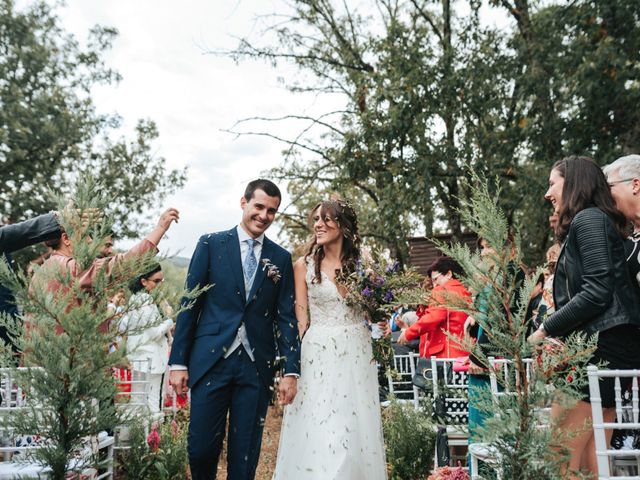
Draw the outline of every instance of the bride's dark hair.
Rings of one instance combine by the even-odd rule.
[[[348,275],[353,272],[360,257],[360,238],[358,232],[358,225],[356,213],[350,204],[346,201],[337,199],[319,202],[311,211],[308,219],[311,226],[313,223],[313,216],[316,211],[323,219],[328,217],[335,221],[344,239],[343,244],[341,260],[342,269],[336,270],[336,277]],[[314,262],[314,270],[315,276],[313,280],[314,283],[321,283],[321,264],[325,254],[323,246],[317,244],[315,235],[313,235],[306,250],[305,261],[311,256]]]

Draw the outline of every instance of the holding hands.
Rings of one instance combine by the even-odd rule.
[[[285,376],[281,378],[278,384],[278,403],[281,405],[288,405],[292,403],[297,393],[297,376]]]

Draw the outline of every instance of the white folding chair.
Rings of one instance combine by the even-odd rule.
[[[623,480],[640,480],[640,450],[636,449],[615,450],[607,444],[606,435],[606,430],[640,430],[640,401],[638,381],[640,370],[613,370],[599,369],[595,366],[587,366],[592,417],[592,424],[594,435],[598,473],[598,478],[602,480],[616,479]],[[600,382],[601,378],[614,378],[616,422],[605,422],[604,419],[600,389]],[[624,404],[620,378],[631,378],[631,398],[628,405]],[[635,475],[631,475],[625,470],[632,467],[635,471]]]
[[[20,445],[16,445],[17,439],[22,440],[33,437],[8,429],[2,421],[0,434],[2,441],[0,452],[4,461],[0,461],[0,479],[31,478],[49,478],[50,468],[36,461],[30,461],[27,453],[42,446],[46,439],[35,440],[31,442],[25,442]],[[83,470],[83,474],[92,474],[91,478],[98,480],[113,478],[113,444],[115,439],[104,432],[96,438],[88,438],[85,448],[79,452],[76,460],[71,462],[70,469],[76,469]],[[29,403],[28,392],[24,392],[14,377],[14,369],[2,368],[0,372],[0,416],[14,415],[20,411],[30,407]],[[99,474],[92,468],[84,468],[83,465],[89,464],[94,455],[100,455],[101,451],[103,457],[100,461],[100,466],[103,472]],[[17,370],[26,371],[26,367]]]
[[[436,428],[445,428],[449,446],[467,446],[468,442],[468,400],[468,381],[466,372],[455,372],[453,368],[455,359],[439,358],[431,356],[431,369],[434,403],[439,401],[444,410],[444,418],[438,418]],[[435,454],[436,466],[438,458],[438,448],[436,441]]]
[[[149,399],[150,387],[149,375],[151,364],[151,358],[141,360],[133,360],[131,363],[131,380],[121,379],[118,383],[124,387],[124,391],[128,385],[130,391],[117,392],[116,396],[116,400],[121,408],[125,409],[137,414],[147,412]]]
[[[404,403],[412,402],[416,410],[419,406],[419,393],[418,388],[411,382],[415,373],[415,367],[418,356],[412,353],[403,355],[394,355],[392,368],[387,370],[388,385],[389,389],[389,394],[394,396],[397,402]],[[388,406],[390,402],[385,400],[381,406]]]
[[[151,366],[151,357],[143,360],[135,360],[131,361],[131,380],[119,379],[118,383],[123,387],[121,392],[116,393],[116,403],[119,409],[123,411],[127,417],[136,416],[148,418],[152,421],[164,419],[164,415],[162,411],[151,416],[149,407],[150,385],[149,373]],[[128,425],[120,425],[115,427],[115,450],[128,449],[129,431]]]

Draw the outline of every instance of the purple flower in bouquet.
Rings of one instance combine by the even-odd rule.
[[[390,265],[386,267],[385,272],[388,274],[397,272],[399,268],[400,264],[397,260]]]
[[[383,297],[383,301],[386,303],[389,303],[395,298],[393,292],[389,290],[387,290],[384,295]]]
[[[380,287],[385,284],[385,278],[377,274],[375,274],[372,279],[372,284],[377,287]]]
[[[373,290],[371,290],[367,285],[362,291],[362,295],[365,297],[369,297],[373,294]]]

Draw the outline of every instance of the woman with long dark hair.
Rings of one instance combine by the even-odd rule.
[[[369,329],[365,326],[363,313],[348,306],[345,301],[346,290],[339,283],[339,278],[353,271],[360,256],[357,217],[352,207],[343,200],[320,202],[312,211],[313,235],[305,255],[294,264],[296,314],[302,339],[301,352],[301,374],[295,399],[285,410],[277,463],[273,479],[322,480],[382,480],[386,478],[376,366],[372,361],[373,357]]]
[[[605,361],[611,369],[639,368],[640,335],[637,305],[626,266],[626,259],[623,241],[627,224],[623,215],[617,210],[604,174],[591,158],[572,156],[556,162],[551,170],[548,189],[544,197],[554,205],[559,217],[554,231],[562,247],[556,266],[553,288],[555,310],[531,336],[529,341],[538,342],[547,336],[563,338],[574,332],[582,332],[590,335],[598,333],[598,343],[592,362]],[[592,428],[585,428],[585,421],[591,418],[588,390],[585,389],[585,397],[568,411],[554,405],[554,416],[561,419],[562,428],[572,433],[566,444],[571,451],[568,476],[580,471],[596,474],[595,448]],[[605,379],[600,383],[605,422],[614,420],[614,379]]]

